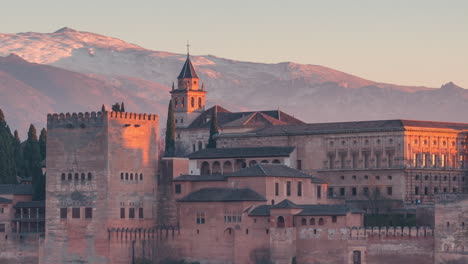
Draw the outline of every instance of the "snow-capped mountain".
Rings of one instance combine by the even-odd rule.
[[[159,113],[164,118],[171,84],[175,80],[187,55],[151,50],[114,38],[88,32],[77,31],[69,28],[63,28],[53,33],[36,33],[0,34],[0,56],[7,56],[12,53],[17,55],[0,60],[0,107],[6,112],[8,120],[19,119],[17,126],[26,127],[22,122],[40,121],[45,122],[45,112],[87,111],[99,108],[102,103],[109,105],[116,101],[125,101],[127,110]],[[288,62],[273,64],[243,62],[208,55],[191,57],[200,78],[208,92],[208,104],[219,103],[232,110],[247,109],[255,110],[280,108],[308,122],[318,122],[398,118],[453,121],[468,121],[460,109],[466,109],[468,102],[466,91],[453,84],[448,84],[440,89],[395,85],[371,81],[318,65],[305,65]],[[14,103],[20,95],[25,105]],[[30,121],[15,117],[21,113]],[[47,75],[41,77],[37,72]],[[39,105],[32,107],[32,103]]]

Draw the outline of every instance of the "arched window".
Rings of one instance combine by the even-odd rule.
[[[212,166],[212,174],[221,174],[221,166],[219,162],[217,161],[215,161]]]
[[[124,178],[124,173],[122,172],[120,176],[120,179],[123,180]]]
[[[203,148],[203,144],[200,140],[198,143],[198,150],[201,150]]]
[[[268,160],[262,160],[261,163],[264,164],[268,164],[269,163]]]
[[[75,173],[75,178],[74,176],[75,180],[79,180],[79,173]]]
[[[318,225],[324,225],[324,219],[323,218],[319,218],[318,223]]]
[[[125,180],[128,180],[129,178],[129,174],[127,173],[125,173]]]
[[[195,98],[193,97],[191,97],[191,107],[194,108],[195,106]]]
[[[253,166],[257,164],[257,161],[255,160],[251,160],[249,163],[249,167]]]
[[[61,175],[61,180],[65,180],[66,179],[66,175],[67,174],[63,173]]]
[[[200,96],[198,99],[198,107],[201,108],[202,106],[202,99]]]
[[[207,175],[211,174],[210,171],[210,167],[209,163],[205,161],[205,162],[202,163],[201,168],[201,175]]]
[[[241,169],[246,167],[246,165],[245,161],[241,160],[236,160],[235,165],[235,169],[233,170],[237,171]]]
[[[277,219],[277,228],[284,228],[285,226],[285,220],[283,216],[279,216]]]
[[[301,225],[303,226],[307,225],[307,220],[304,218],[302,218],[301,221]]]
[[[68,173],[68,180],[72,180],[72,173]]]
[[[175,98],[174,101],[174,108],[177,108],[178,106],[178,98]]]
[[[81,180],[84,181],[85,179],[85,173],[81,173]]]
[[[92,180],[92,174],[89,172],[87,176],[88,180]]]
[[[223,165],[223,172],[224,174],[231,173],[232,171],[232,163],[229,161],[225,161]]]
[[[130,176],[130,180],[133,180],[133,173],[131,173]]]
[[[281,164],[281,161],[277,159],[275,159],[275,161],[274,159],[272,163],[275,164]]]
[[[309,221],[310,226],[311,225],[315,225],[315,218],[311,218]]]
[[[181,99],[181,107],[184,107],[185,105],[185,99],[183,96]]]
[[[140,181],[144,180],[143,179],[143,175],[144,174],[140,173]]]

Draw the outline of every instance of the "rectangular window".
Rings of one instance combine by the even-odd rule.
[[[340,189],[340,196],[345,196],[345,189],[346,188],[342,187]]]
[[[176,194],[180,194],[181,192],[181,184],[175,184],[175,192]]]
[[[317,198],[321,199],[319,198],[321,198],[321,193],[322,189],[321,191],[321,185],[317,185],[316,190],[317,188]]]
[[[120,208],[120,217],[121,219],[125,219],[125,208]]]
[[[415,187],[415,195],[419,195],[419,187]]]
[[[352,196],[356,196],[357,194],[357,188],[356,187],[352,187]]]
[[[424,153],[422,155],[422,167],[427,167],[427,155],[428,154]]]
[[[368,152],[363,152],[362,155],[363,155],[364,163],[364,168],[369,168],[369,157],[370,153]]]
[[[392,187],[387,187],[387,194],[388,196],[392,196],[393,192]]]
[[[297,160],[297,168],[298,170],[302,170],[302,161],[301,160]]]
[[[197,212],[196,215],[197,216],[196,221],[197,224],[205,224],[205,212]]]
[[[424,190],[424,195],[428,195],[428,187],[425,187]]]
[[[287,196],[291,196],[291,181],[287,181],[286,184],[286,194]]]
[[[364,187],[363,189],[363,193],[365,196],[369,196],[369,188],[368,187]]]
[[[298,182],[297,185],[297,194],[298,196],[302,196],[302,182]]]
[[[387,154],[387,156],[388,168],[392,168],[393,167],[394,153],[393,151],[389,151]]]
[[[361,264],[361,251],[353,251],[353,264]]]
[[[72,208],[72,218],[80,218],[80,208]]]
[[[434,169],[436,166],[436,159],[437,161],[436,156],[437,158],[436,154],[432,154],[431,161],[431,165]]]
[[[357,168],[358,166],[358,153],[353,153],[352,156],[352,166],[353,168]]]
[[[3,215],[4,211],[4,208],[2,208],[4,207],[0,208],[0,213],[2,213]]]
[[[446,154],[442,154],[441,157],[441,167],[444,168],[446,167],[447,161],[447,156]]]
[[[66,208],[60,208],[60,218],[63,219],[67,219],[67,215],[68,209]]]
[[[346,153],[340,153],[340,168],[344,169],[345,167],[346,169]]]
[[[279,183],[275,183],[275,195],[278,196],[279,196]]]
[[[329,187],[328,190],[328,195],[329,197],[333,197],[334,195],[334,188],[333,187]]]
[[[5,224],[0,224],[0,233],[6,232],[5,231]]]
[[[87,219],[91,219],[92,217],[93,212],[93,208],[85,208],[85,218]]]
[[[144,217],[144,211],[142,207],[140,207],[139,210],[139,219],[143,219]]]
[[[134,219],[135,217],[135,208],[129,208],[129,219]]]
[[[382,154],[380,152],[376,152],[375,154],[376,158],[376,166],[377,168],[381,168],[382,166]]]
[[[337,221],[337,216],[332,216],[332,223],[336,223]]]
[[[334,154],[330,154],[329,157],[329,169],[334,169],[335,161],[335,156]]]

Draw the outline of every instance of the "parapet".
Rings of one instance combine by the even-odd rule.
[[[132,240],[150,240],[154,239],[158,240],[167,239],[175,239],[177,235],[180,235],[180,227],[177,225],[159,225],[151,228],[128,228],[124,227],[120,228],[110,228],[106,231],[108,231],[109,240],[131,241]]]
[[[356,240],[379,239],[401,239],[410,238],[419,239],[432,238],[434,235],[434,230],[430,227],[425,226],[415,227],[417,226],[410,227],[406,226],[402,227],[395,227],[391,226],[389,227],[357,227],[335,228],[313,228],[309,227],[305,228],[300,228],[298,229],[300,239],[316,239],[339,240]]]
[[[47,115],[47,129],[56,128],[76,128],[97,127],[103,127],[104,123],[106,112],[86,112],[84,113],[81,112],[77,113],[55,113]]]
[[[105,113],[109,113],[109,118],[114,119],[119,119],[138,120],[143,120],[154,121],[158,121],[158,115],[156,114],[137,113],[125,112],[117,112],[111,111],[113,112],[107,112]]]

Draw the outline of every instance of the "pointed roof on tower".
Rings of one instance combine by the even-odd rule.
[[[195,71],[193,66],[191,62],[189,54],[187,54],[187,58],[180,73],[178,77],[178,79],[189,78],[199,78]]]

